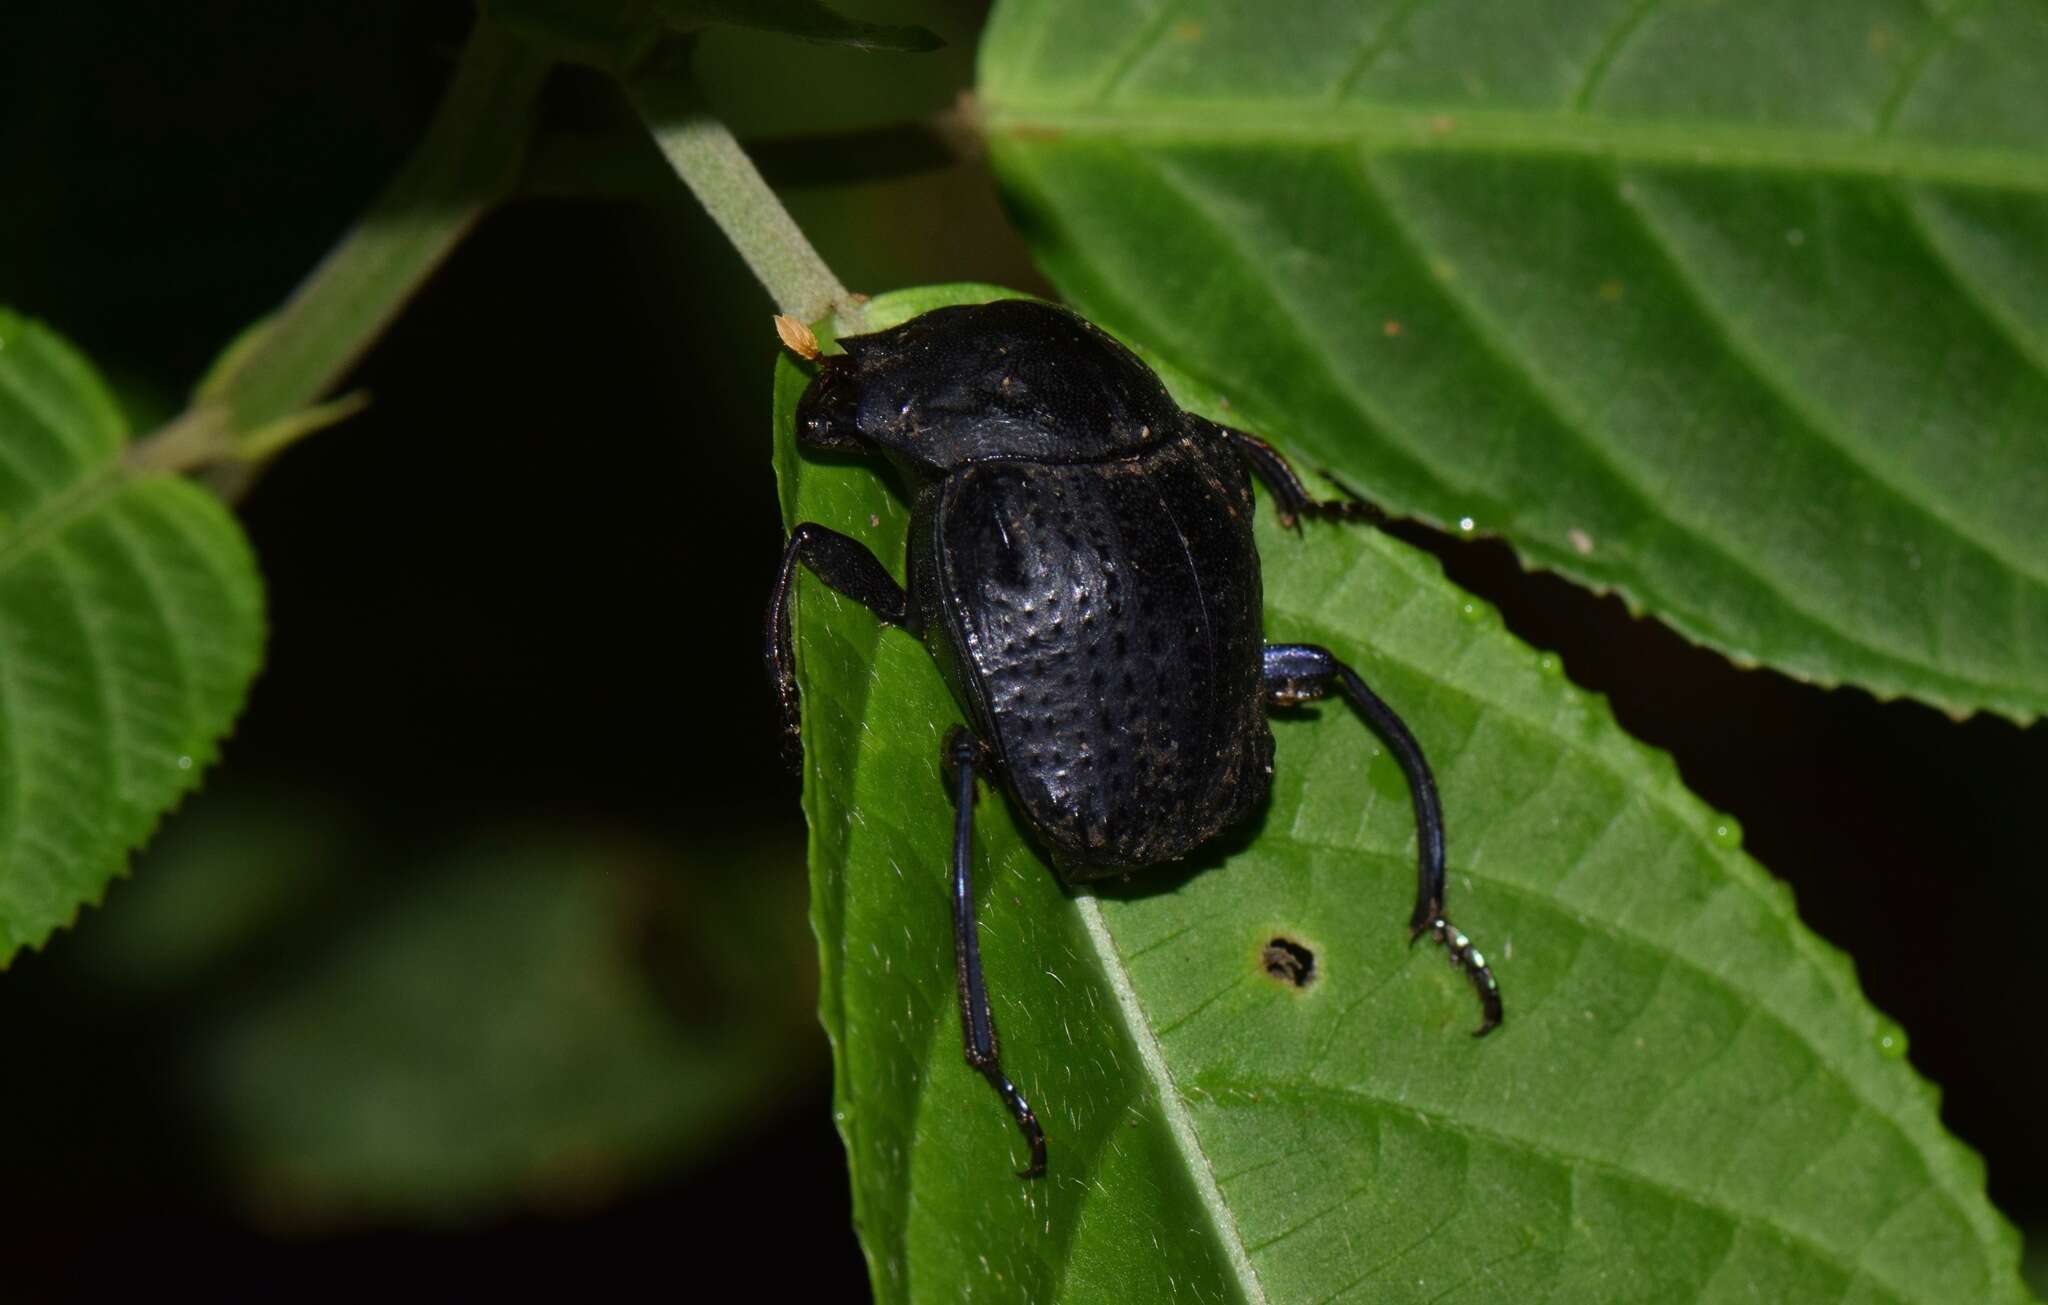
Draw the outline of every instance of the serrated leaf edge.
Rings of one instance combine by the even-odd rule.
[[[130,446],[128,425],[96,369],[65,335],[36,318],[0,306],[0,365],[15,335],[29,335],[71,385],[108,442],[102,465],[84,471],[76,483],[62,488],[21,518],[0,548],[0,574],[12,569],[25,554],[57,542],[67,530],[130,485],[157,480],[180,482],[179,476],[141,471],[122,460]],[[217,738],[202,732],[187,739],[183,753],[193,760],[190,780],[172,790],[170,799],[139,834],[92,873],[97,885],[77,898],[68,914],[52,922],[39,936],[21,935],[11,948],[0,947],[0,973],[5,973],[22,952],[40,953],[53,938],[76,927],[86,910],[101,908],[113,884],[131,876],[134,856],[151,843],[167,819],[200,789],[246,705],[254,673],[260,671],[268,632],[256,560],[237,526],[233,543],[258,585],[254,617],[257,642],[252,673],[228,711],[226,728]],[[63,424],[42,411],[25,390],[15,395],[45,423],[59,427]],[[148,573],[144,582],[160,608],[155,573],[146,562],[137,561],[138,568]],[[186,660],[182,646],[174,654],[182,666]],[[12,749],[11,737],[0,745]]]

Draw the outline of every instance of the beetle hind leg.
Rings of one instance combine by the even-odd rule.
[[[946,763],[953,779],[956,817],[952,864],[953,918],[957,983],[967,1064],[982,1074],[1014,1117],[1029,1147],[1030,1163],[1018,1176],[1026,1179],[1043,1176],[1046,1163],[1046,1139],[1033,1109],[999,1064],[999,1042],[987,997],[978,941],[971,872],[973,813],[978,772],[988,763],[987,748],[968,731],[957,727],[949,733],[944,746]]]
[[[1409,781],[1418,837],[1418,882],[1416,902],[1410,920],[1411,942],[1427,934],[1445,948],[1450,960],[1471,981],[1482,1005],[1482,1022],[1474,1036],[1483,1036],[1503,1021],[1499,987],[1481,952],[1444,915],[1446,877],[1443,818],[1434,779],[1421,748],[1397,714],[1349,667],[1321,646],[1302,644],[1272,644],[1264,649],[1263,676],[1269,706],[1288,707],[1325,697],[1334,689],[1346,698],[1388,745]]]

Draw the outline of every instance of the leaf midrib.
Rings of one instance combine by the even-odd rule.
[[[1354,144],[1381,151],[1462,152],[1601,157],[1626,162],[1721,170],[1771,169],[1871,176],[1978,186],[2017,192],[2048,193],[2048,155],[2016,149],[1838,130],[1760,126],[1697,120],[1632,120],[1608,115],[1479,108],[1454,104],[1426,107],[1304,101],[1172,99],[1106,104],[1031,100],[994,97],[982,106],[985,132],[1026,141],[1067,136],[1107,136],[1150,144]]]
[[[1171,1139],[1181,1157],[1246,1305],[1266,1305],[1268,1297],[1250,1258],[1233,1211],[1221,1193],[1214,1168],[1200,1142],[1199,1133],[1177,1087],[1151,1022],[1097,901],[1092,895],[1078,894],[1071,899],[1147,1076],[1152,1080]]]

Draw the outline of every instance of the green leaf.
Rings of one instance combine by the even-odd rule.
[[[305,937],[330,935],[347,912],[346,890],[367,880],[356,872],[375,846],[351,846],[339,809],[287,791],[272,790],[255,795],[216,785],[205,801],[184,812],[137,858],[132,879],[117,886],[87,929],[65,942],[58,964],[79,974],[78,985],[99,1002],[151,1003],[151,1019],[190,1026],[189,1014],[166,1014],[193,993],[216,983],[225,991],[267,987],[252,964],[267,948],[300,958]],[[88,1008],[87,1021],[104,1012]]]
[[[884,24],[846,18],[817,0],[653,0],[669,23],[720,24],[779,33],[822,43],[843,45],[870,51],[921,53],[939,49],[945,43],[928,29],[911,25]]]
[[[664,33],[651,0],[480,0],[483,15],[492,25],[532,43],[560,59],[623,74],[649,53]]]
[[[867,22],[847,18],[817,0],[483,0],[486,14],[495,25],[551,50],[557,57],[623,75],[641,61],[665,35],[689,34],[710,26],[728,26],[770,32],[871,51],[926,52],[944,45],[936,35],[922,27]]]
[[[981,91],[994,162],[1044,269],[1075,305],[1151,346],[1228,397],[1237,417],[1400,512],[1504,535],[1526,560],[1607,589],[1741,663],[2028,721],[2048,704],[2048,227],[2048,10],[2035,0],[1926,6],[1893,0],[1793,6],[1761,0],[1500,4],[1482,0],[1322,0],[1285,6],[1021,0],[998,6],[981,53]]]
[[[389,898],[197,1032],[191,1088],[258,1208],[313,1220],[468,1219],[536,1204],[585,1203],[707,1152],[749,1124],[814,1066],[804,1050],[816,1036],[805,1001],[808,941],[795,885],[757,852],[687,876],[619,848],[521,836],[475,847],[449,865],[417,868]],[[229,854],[172,868],[232,890],[248,865]],[[159,893],[156,916],[175,927],[175,902]]]
[[[86,362],[49,329],[0,309],[0,965],[23,945],[36,946],[100,895],[168,809],[195,786],[234,719],[260,662],[263,630],[261,583],[240,528],[216,499],[180,478],[134,472],[124,462],[128,430],[113,400]]]
[[[1902,1061],[1903,1037],[1862,998],[1849,963],[1797,923],[1788,891],[1737,850],[1733,826],[1683,790],[1670,759],[1626,738],[1609,712],[1442,578],[1435,561],[1377,532],[1321,524],[1290,536],[1260,510],[1269,638],[1319,640],[1346,655],[1409,722],[1437,769],[1448,819],[1452,916],[1485,948],[1505,992],[1507,1024],[1477,1041],[1474,995],[1437,950],[1405,943],[1415,869],[1409,795],[1399,771],[1358,719],[1333,707],[1277,722],[1276,792],[1258,823],[1195,862],[1092,893],[1064,894],[998,794],[981,800],[975,834],[982,941],[1006,1066],[1045,1121],[1051,1166],[1043,1181],[1020,1182],[1021,1139],[985,1083],[962,1063],[949,931],[946,857],[953,818],[939,771],[940,738],[959,715],[924,647],[805,576],[797,600],[815,927],[821,943],[821,1014],[835,1044],[839,1117],[877,1298],[1160,1301],[1837,1299],[1940,1302],[2021,1300],[2016,1236],[1984,1200],[1982,1164],[1940,1129],[1934,1092]],[[790,423],[806,376],[786,360],[777,377],[777,462],[787,520],[816,520],[864,540],[901,576],[907,511],[870,467],[798,457]],[[871,327],[1000,291],[956,286],[881,296],[866,309]],[[1300,990],[1267,974],[1262,952],[1277,937],[1311,948],[1320,979]],[[1214,414],[1214,394],[1167,372],[1181,401]]]

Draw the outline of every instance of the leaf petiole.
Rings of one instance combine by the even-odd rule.
[[[656,60],[646,74],[626,83],[629,95],[665,158],[694,193],[770,295],[779,312],[808,323],[837,312],[843,322],[857,315],[859,304],[810,244],[726,125],[710,112],[681,63],[687,47],[678,43],[675,57]]]
[[[314,407],[345,375],[458,243],[515,185],[522,168],[537,96],[552,62],[546,55],[487,23],[479,22],[464,46],[454,77],[421,143],[375,201],[277,311],[227,347],[184,413],[138,444],[129,456],[135,464],[161,470],[185,470],[226,459],[253,461],[270,457],[293,440],[353,410],[347,401]]]

